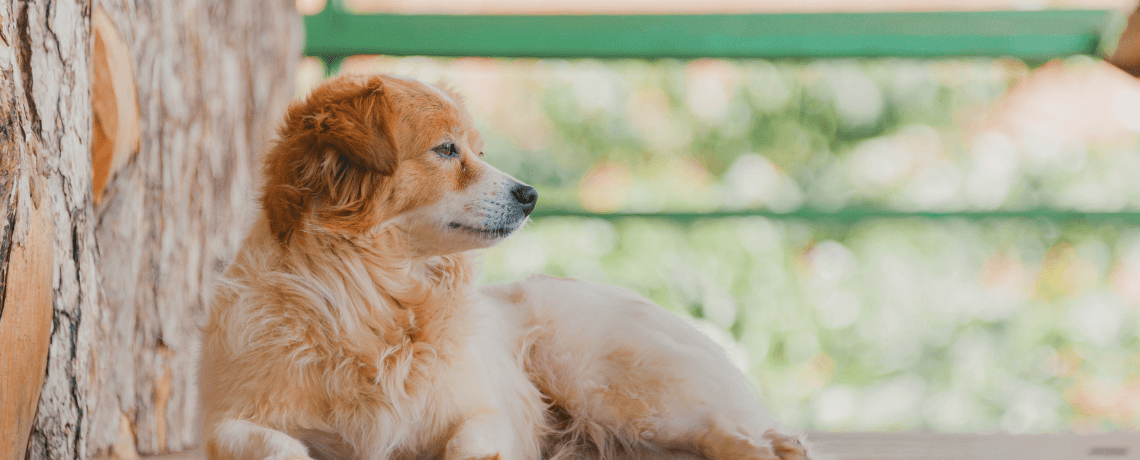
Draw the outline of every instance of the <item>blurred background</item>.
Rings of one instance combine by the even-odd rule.
[[[486,161],[539,189],[539,208],[529,227],[483,255],[483,282],[510,281],[538,272],[626,286],[693,322],[728,348],[778,418],[796,428],[840,431],[1033,432],[1134,430],[1140,422],[1140,154],[1140,82],[1101,60],[1078,56],[1034,66],[1012,59],[639,60],[450,58],[351,56],[338,71],[395,73],[450,85],[463,95],[487,142]],[[684,13],[1088,9],[1132,10],[1133,0],[924,0],[753,2],[737,0],[410,1],[350,0],[346,7],[357,12],[440,13]],[[298,98],[325,77],[321,59],[305,58],[297,74]],[[313,15],[326,7],[323,1],[297,0],[300,12]],[[627,217],[611,213],[667,213],[659,217]]]

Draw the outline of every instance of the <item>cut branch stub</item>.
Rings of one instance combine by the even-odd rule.
[[[46,204],[36,202],[27,214],[29,230],[23,244],[15,244],[11,249],[5,298],[0,300],[4,307],[0,322],[0,460],[24,460],[29,435],[34,421],[47,365],[53,313],[53,271],[55,267],[53,253],[52,230],[53,224]],[[33,195],[24,197],[37,201]]]
[[[95,203],[100,204],[105,185],[139,148],[140,132],[136,85],[131,63],[131,57],[126,44],[109,18],[102,8],[97,8],[92,17],[93,49],[93,79],[92,96],[93,118],[92,151],[93,193]]]

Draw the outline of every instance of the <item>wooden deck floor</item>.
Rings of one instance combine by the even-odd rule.
[[[1055,434],[1044,435],[885,433],[809,433],[808,438],[814,450],[838,460],[1085,460],[1140,460],[1140,433],[1118,433],[1099,435]]]
[[[1042,435],[889,433],[843,433],[809,432],[807,436],[813,451],[814,460],[1140,460],[1140,432],[1127,432],[1095,435],[1057,434]],[[200,449],[187,452],[143,458],[149,460],[204,460]]]

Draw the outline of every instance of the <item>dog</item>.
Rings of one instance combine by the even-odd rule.
[[[537,201],[537,191],[483,161],[483,142],[460,98],[450,90],[403,77],[351,75],[331,79],[288,108],[277,141],[264,158],[261,209],[235,257],[220,278],[205,321],[199,374],[205,453],[210,460],[411,459],[476,460],[619,459],[807,460],[808,454],[798,437],[782,434],[720,348],[690,326],[635,293],[619,288],[541,276],[510,284],[475,287],[472,251],[497,244],[524,224]]]

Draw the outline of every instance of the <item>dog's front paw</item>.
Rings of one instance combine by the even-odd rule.
[[[764,438],[770,442],[771,449],[778,460],[810,460],[807,449],[798,437],[789,436],[774,430],[769,430],[764,434]]]
[[[452,455],[446,456],[450,460],[452,459],[457,460],[503,460],[503,456],[499,453],[488,455],[484,454],[470,455],[472,454],[458,456]]]
[[[468,457],[461,460],[503,460],[500,454],[496,453],[496,454],[488,456]]]

